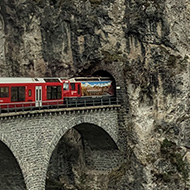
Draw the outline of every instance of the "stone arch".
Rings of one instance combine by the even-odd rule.
[[[115,80],[116,84],[119,84],[122,76],[120,75],[123,75],[123,63],[117,62],[116,63],[114,62],[108,64],[102,61],[100,64],[95,65],[94,64],[92,68],[85,69],[81,71],[80,76],[95,76],[96,73],[100,74],[100,76],[110,76]],[[106,75],[104,74],[107,73]]]
[[[18,155],[16,151],[13,151],[14,149],[11,144],[10,140],[8,139],[6,135],[2,134],[0,134],[0,150],[1,154],[0,161],[0,178],[4,180],[1,180],[0,183],[0,189],[9,190],[7,189],[14,190],[16,186],[16,188],[22,190],[27,190],[25,180],[22,170],[22,169],[19,162]]]
[[[97,70],[91,74],[94,76],[98,76],[107,77],[113,78],[111,79],[115,80],[114,76],[108,71],[103,69],[99,69],[101,70]]]
[[[117,158],[120,153],[116,141],[117,143],[116,131],[113,130],[112,126],[108,127],[105,121],[101,121],[89,115],[87,116],[80,116],[76,117],[65,123],[59,131],[54,137],[48,150],[48,162],[46,174],[48,178],[46,178],[46,189],[50,186],[54,186],[56,183],[61,189],[61,184],[65,184],[64,188],[71,188],[72,184],[74,189],[75,186],[74,181],[75,178],[80,178],[76,181],[80,180],[81,175],[84,175],[86,166],[88,166],[88,169],[94,170],[95,169],[102,170],[105,166],[106,161],[109,160],[106,170],[110,170],[110,166],[116,167],[118,160]],[[89,139],[93,137],[94,133],[95,133],[97,139]],[[60,125],[61,125],[63,121],[60,121]]]
[[[122,77],[123,77],[122,63],[116,63],[116,65],[113,61],[113,63],[107,64],[103,63],[96,66],[91,69],[89,74],[89,70],[87,73],[87,75],[85,72],[81,74],[85,76],[94,76],[98,75],[104,77],[110,77],[114,82],[115,95],[118,97],[120,93],[120,89],[119,85],[120,86],[122,86],[124,85],[120,83],[123,83]],[[117,85],[119,88],[119,89],[117,89]]]
[[[46,155],[49,160],[50,158],[52,153],[59,141],[66,132],[70,129],[83,123],[88,123],[100,127],[106,131],[110,136],[116,144],[117,146],[117,126],[112,127],[111,128],[105,120],[103,120],[99,119],[92,116],[88,115],[88,117],[84,116],[81,116],[75,117],[64,123],[64,124],[58,133],[56,133],[51,142],[49,147],[48,148]],[[62,125],[62,121],[58,121],[60,122],[60,125]],[[113,128],[115,127],[115,129]]]
[[[91,149],[94,150],[114,150],[118,149],[117,145],[116,144],[110,136],[105,130],[100,127],[90,123],[82,123],[78,125],[73,128],[76,129],[88,143]]]
[[[90,75],[91,77],[94,73],[98,73],[101,71],[105,71],[107,72],[114,78],[115,82],[116,96],[118,99],[120,103],[126,110],[127,113],[129,109],[129,99],[127,91],[127,85],[126,78],[128,78],[128,76],[125,76],[125,64],[122,62],[116,62],[106,63],[102,61],[101,64],[97,65],[90,70],[90,74],[88,71],[86,75],[85,74],[84,72],[84,76],[85,76]]]
[[[97,75],[102,76],[107,76],[111,77],[114,81],[115,95],[120,99],[118,100],[122,100],[122,98],[120,98],[121,94],[122,93],[123,93],[121,89],[125,89],[125,81],[123,80],[124,78],[124,73],[123,69],[124,65],[122,62],[118,62],[106,63],[103,61],[99,64],[98,64],[87,70],[85,68],[80,74],[80,76],[93,76]]]
[[[14,147],[13,147],[11,142],[7,136],[7,135],[0,133],[0,141],[4,143],[10,150],[19,164],[20,166],[19,153],[18,155],[17,151],[14,150]]]

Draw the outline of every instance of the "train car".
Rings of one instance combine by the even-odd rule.
[[[58,78],[16,78],[8,77],[6,78],[0,78],[0,109],[3,110],[9,110],[17,108],[26,108],[39,107],[53,105],[63,104],[63,81]]]
[[[101,104],[101,101],[108,101],[114,98],[110,98],[115,96],[113,87],[112,82],[109,77],[75,77],[77,78],[72,78],[68,80],[63,80],[63,90],[64,102],[67,104],[74,104],[78,103],[78,105],[88,104],[89,105],[96,104]]]
[[[14,78],[9,77],[5,78],[0,78],[0,112],[4,111],[8,111],[21,109],[23,110],[28,109],[57,107],[60,106],[64,107],[87,106],[104,104],[111,104],[110,100],[113,100],[113,97],[115,97],[112,82],[109,78],[101,77],[83,77],[71,78],[66,80],[61,78]]]

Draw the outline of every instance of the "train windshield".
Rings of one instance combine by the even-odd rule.
[[[63,90],[68,90],[69,88],[69,84],[68,83],[64,83],[63,88]]]

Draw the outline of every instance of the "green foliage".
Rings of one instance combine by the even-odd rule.
[[[110,174],[109,175],[109,179],[111,182],[118,183],[116,182],[120,181],[121,177],[124,176],[128,167],[129,166],[125,163],[121,164],[121,165],[118,169],[112,170]]]
[[[162,176],[164,182],[170,182],[171,180],[170,174],[168,173],[163,173]]]
[[[162,155],[165,159],[169,160],[170,162],[177,170],[182,176],[184,180],[187,180],[189,175],[188,174],[188,163],[183,160],[183,157],[179,151],[178,148],[174,142],[167,140],[169,139],[164,139],[164,141],[162,142],[160,150]],[[163,179],[164,181],[168,181],[170,178],[170,177],[172,174],[168,172],[167,174],[167,172],[163,174]]]
[[[182,160],[184,159],[183,158],[181,154],[176,152],[176,153],[173,154],[171,159],[171,163],[175,165],[177,169],[177,171],[181,173],[184,179],[187,180],[189,175],[188,174],[188,166],[186,162]]]
[[[32,0],[36,3],[38,4],[43,0]]]
[[[63,188],[63,184],[61,182],[54,178],[47,178],[46,185],[47,188],[51,187],[52,188]]]
[[[79,180],[80,184],[84,185],[86,181],[87,177],[87,174],[83,173],[80,177]]]
[[[93,4],[101,4],[102,0],[91,0],[89,1]]]
[[[104,59],[105,63],[120,62],[125,62],[126,60],[126,58],[122,56],[123,55],[119,52],[114,52],[102,51],[102,52]]]
[[[89,187],[88,180],[88,175],[86,173],[82,173],[80,176],[79,180],[78,178],[79,182],[80,183],[76,184],[77,189],[87,190],[91,190],[91,187]]]
[[[187,68],[188,57],[186,55],[184,58],[180,55],[174,55],[170,53],[167,49],[161,46],[160,48],[160,52],[163,56],[164,54],[166,58],[167,56],[166,64],[169,69],[173,69],[174,71],[176,68],[178,72],[181,72],[186,70]]]
[[[175,146],[176,146],[174,142],[167,140],[169,139],[164,139],[164,140],[161,145],[161,148],[160,149],[162,154],[164,154],[168,156],[170,156],[170,153],[169,155],[170,151],[172,151],[173,150]]]

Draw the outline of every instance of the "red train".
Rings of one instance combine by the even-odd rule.
[[[110,97],[114,97],[114,90],[112,82],[109,78],[98,77],[82,78],[81,77],[68,79],[68,80],[61,78],[12,78],[0,78],[0,111],[5,110],[11,110],[18,109],[47,107],[64,106],[74,106],[93,104],[99,102],[106,101],[110,101]]]

